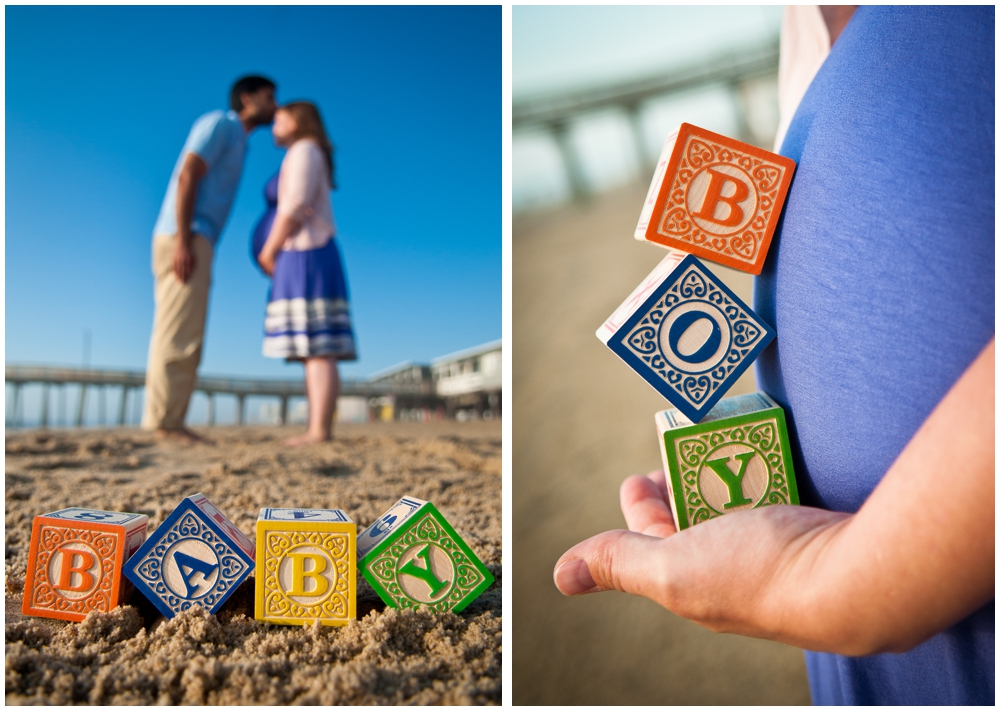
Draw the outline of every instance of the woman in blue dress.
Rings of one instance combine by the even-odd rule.
[[[294,446],[332,439],[332,422],[339,390],[338,360],[356,360],[356,351],[345,276],[335,238],[336,232],[329,193],[334,187],[333,149],[314,104],[295,101],[277,110],[272,131],[276,145],[288,149],[279,172],[264,188],[269,208],[254,230],[253,251],[263,271],[273,278],[265,322],[264,356],[304,362],[309,414],[308,432],[285,442]]]

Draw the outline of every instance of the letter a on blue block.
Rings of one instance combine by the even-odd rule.
[[[255,561],[251,542],[201,494],[185,498],[123,566],[124,575],[168,618],[193,606],[202,606],[210,612],[216,612],[253,569]]]
[[[671,251],[597,331],[598,337],[675,407],[696,424],[706,415],[775,336],[774,330],[747,306],[696,258],[683,252]]]

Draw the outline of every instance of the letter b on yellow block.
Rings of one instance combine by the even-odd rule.
[[[345,625],[356,616],[356,526],[341,510],[297,509],[263,509],[257,522],[257,570],[255,586],[255,619],[281,624],[311,624],[317,620],[324,625]]]
[[[286,591],[289,595],[298,596],[319,596],[325,594],[330,587],[330,582],[322,575],[330,565],[325,555],[312,553],[290,552],[287,556],[291,563],[291,587]],[[311,582],[307,585],[307,579]]]

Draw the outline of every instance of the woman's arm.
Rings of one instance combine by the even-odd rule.
[[[299,231],[302,223],[288,214],[284,214],[279,210],[276,214],[270,233],[258,257],[258,261],[265,273],[269,276],[273,276],[276,258],[288,238]]]
[[[991,340],[924,422],[860,510],[853,515],[795,506],[774,506],[728,514],[675,534],[663,472],[627,479],[622,486],[622,507],[630,531],[609,531],[576,545],[559,559],[554,576],[559,590],[568,595],[614,589],[650,598],[670,610],[716,631],[773,639],[809,649],[851,655],[906,651],[964,618],[994,597],[994,371],[995,341]]]
[[[312,153],[313,142],[307,139],[301,139],[290,146],[282,163],[278,186],[277,207],[275,219],[269,236],[258,258],[261,267],[268,275],[272,275],[276,258],[288,239],[299,232],[305,220],[311,215],[310,198],[315,190],[316,174],[315,160]]]

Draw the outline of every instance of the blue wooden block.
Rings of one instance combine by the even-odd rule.
[[[693,422],[698,423],[736,381],[774,337],[774,330],[748,307],[695,257],[672,250],[597,331],[597,336],[665,398]]]
[[[195,605],[202,606],[210,612],[216,612],[237,587],[243,582],[254,568],[255,545],[201,493],[184,499],[124,565],[124,575],[168,618]]]

